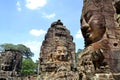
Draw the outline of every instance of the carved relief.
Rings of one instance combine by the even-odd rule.
[[[52,54],[51,55],[52,61],[55,62],[53,61],[58,62],[62,61],[65,62],[69,62],[70,61],[72,56],[69,54],[68,55],[67,48],[63,46],[57,46],[56,52]]]
[[[95,74],[104,73],[119,73],[120,71],[118,68],[120,64],[119,62],[120,46],[120,37],[118,37],[120,32],[119,26],[118,25],[119,21],[118,20],[120,18],[116,18],[115,15],[119,13],[118,6],[117,8],[118,3],[112,4],[115,2],[112,0],[105,0],[107,1],[101,0],[84,0],[84,4],[82,13],[81,22],[81,29],[85,42],[85,49],[79,54],[78,61],[78,69],[82,77],[80,78],[83,80],[94,80],[95,76],[94,76]],[[119,80],[120,75],[116,77],[114,76],[111,77],[115,79],[115,80]],[[88,73],[90,72],[91,74]],[[118,21],[118,23],[116,22]],[[105,80],[104,78],[103,80]],[[119,0],[118,1],[119,3]]]
[[[83,36],[85,39],[85,46],[87,46],[91,44],[100,40],[101,38],[102,40],[103,35],[104,35],[106,30],[105,25],[105,19],[101,12],[94,11],[90,10],[92,11],[89,11],[85,14],[81,20],[81,28]]]

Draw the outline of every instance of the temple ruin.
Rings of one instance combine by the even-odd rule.
[[[22,55],[20,51],[12,50],[5,50],[5,51],[0,53],[0,80],[19,80],[21,79],[17,78],[21,76],[20,70],[21,72],[21,65],[22,59]]]
[[[45,35],[45,39],[42,44],[41,48],[39,62],[40,60],[39,69],[40,80],[79,80],[77,79],[78,77],[78,73],[76,72],[75,53],[75,43],[73,42],[73,38],[70,34],[70,31],[68,30],[67,29],[60,20],[57,21],[52,23],[50,28],[48,30],[47,34]]]
[[[120,0],[84,0],[84,4],[83,8],[80,22],[81,26],[81,30],[84,38],[85,46],[84,50],[78,54],[77,64],[75,60],[76,59],[75,54],[75,45],[73,42],[73,38],[70,34],[70,33],[63,24],[60,20],[57,21],[51,24],[51,26],[48,31],[46,35],[42,45],[41,50],[39,61],[40,61],[39,66],[39,71],[40,79],[45,80],[120,80],[120,9],[119,4],[120,6]]]
[[[82,13],[80,21],[82,34],[84,38],[84,40],[85,48],[78,54],[77,63],[76,60],[75,47],[75,43],[73,42],[73,38],[68,29],[63,24],[60,20],[53,22],[48,30],[46,34],[40,50],[39,62],[38,67],[38,75],[37,80],[120,80],[120,0],[83,0],[84,2]],[[5,52],[1,52],[0,55],[0,80],[22,80],[17,78],[22,75],[20,75],[22,58],[22,54],[20,51],[12,50],[5,50]],[[79,45],[81,44],[76,44]]]

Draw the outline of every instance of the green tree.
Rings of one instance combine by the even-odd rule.
[[[31,58],[34,54],[35,53],[31,52],[30,48],[29,48],[22,44],[18,44],[17,46],[16,44],[17,50],[20,50],[26,58]]]
[[[30,48],[29,48],[22,44],[15,45],[13,44],[6,43],[1,45],[0,44],[0,48],[1,46],[5,52],[5,50],[11,50],[9,49],[13,50],[17,50],[21,51],[21,52],[23,55],[23,57],[28,58],[30,58],[34,55],[33,52],[31,52]]]
[[[21,74],[25,76],[25,75],[34,74],[35,70],[34,72],[36,65],[32,60],[33,59],[24,58],[22,62],[22,67]]]
[[[5,44],[0,45],[3,49],[3,50],[7,50],[12,49],[16,50],[16,49],[15,45],[9,43],[5,43]]]

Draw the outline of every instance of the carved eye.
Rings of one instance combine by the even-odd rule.
[[[87,23],[89,21],[93,13],[91,12],[93,11],[88,11],[84,16]]]
[[[60,50],[58,50],[58,53],[62,53],[62,51]]]

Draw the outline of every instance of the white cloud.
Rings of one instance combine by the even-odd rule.
[[[31,31],[30,29],[30,34],[36,36],[40,36],[45,34],[47,32],[45,30],[39,29],[41,30],[33,29]]]
[[[20,3],[21,2],[17,1],[16,6],[17,6],[17,10],[20,11],[22,10],[21,7]]]
[[[43,17],[48,19],[52,19],[53,18],[57,15],[54,13],[49,14],[43,13]]]
[[[34,53],[34,57],[32,57],[33,61],[34,61],[38,60],[40,51],[40,49],[42,42],[38,41],[26,41],[28,42],[23,42],[23,44],[29,48],[30,48],[30,50]]]
[[[80,29],[75,36],[75,38],[83,38],[81,31]]]
[[[44,7],[46,5],[47,1],[45,0],[26,0],[26,5],[25,6],[30,9],[33,10],[37,9],[41,7]]]
[[[23,42],[24,45],[30,48],[32,52],[39,52],[40,51],[40,47],[42,43],[43,42],[35,41],[26,41],[28,42]]]

